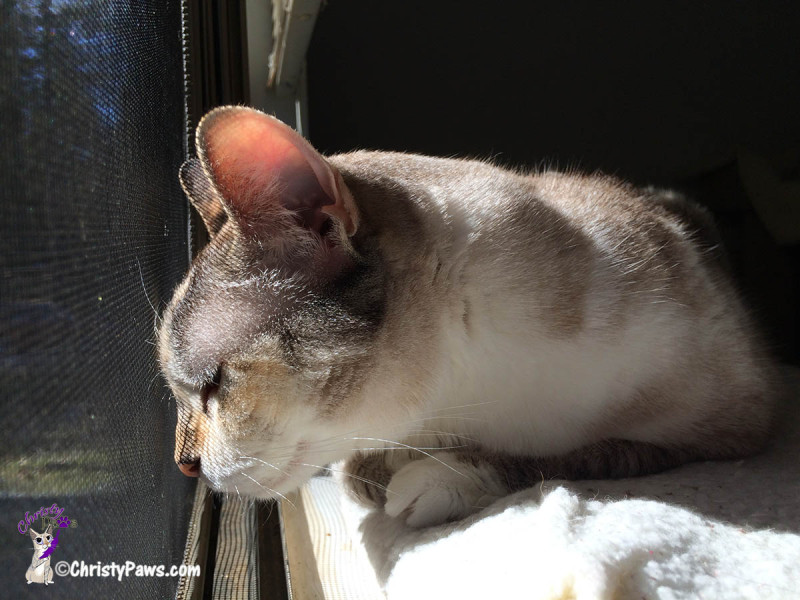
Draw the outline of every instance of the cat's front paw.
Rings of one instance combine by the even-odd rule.
[[[413,527],[426,527],[461,519],[484,508],[507,492],[494,469],[485,463],[464,462],[451,453],[438,453],[427,458],[408,463],[393,475],[387,489],[385,511],[389,516],[404,518],[407,524]]]

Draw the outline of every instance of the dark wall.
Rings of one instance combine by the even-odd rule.
[[[800,45],[800,12],[796,3],[702,2],[640,2],[616,10],[601,2],[521,2],[433,1],[377,2],[366,0],[337,0],[326,4],[319,18],[309,56],[310,88],[310,128],[312,140],[325,150],[337,151],[360,147],[412,150],[435,154],[498,156],[504,162],[535,165],[544,159],[596,168],[645,179],[692,175],[729,160],[737,144],[768,152],[800,140]]]
[[[778,187],[798,180],[800,166],[800,4],[788,2],[641,2],[617,8],[600,2],[523,2],[334,0],[323,6],[308,55],[310,135],[313,143],[326,154],[360,148],[404,150],[439,155],[490,157],[503,164],[601,169],[639,182],[679,186],[713,209],[720,223],[741,285],[771,335],[777,351],[790,360],[798,358],[798,248],[800,221],[795,210],[789,236],[775,230],[782,218],[765,219],[763,206],[753,206],[753,186],[742,181],[741,154],[753,157]]]

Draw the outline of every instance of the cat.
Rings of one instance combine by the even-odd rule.
[[[692,461],[738,457],[758,451],[768,438],[777,394],[775,367],[729,277],[710,215],[675,192],[638,188],[609,176],[548,171],[532,173],[502,169],[486,162],[364,150],[324,158],[305,139],[273,117],[245,107],[221,107],[204,116],[196,131],[197,156],[181,167],[180,182],[211,235],[165,309],[158,333],[159,362],[178,403],[175,460],[186,475],[201,476],[213,489],[263,498],[283,497],[322,469],[335,471],[355,498],[419,528],[462,518],[498,498],[547,478],[619,478],[652,473]]]
[[[38,533],[31,528],[29,531],[30,536],[33,542],[34,551],[32,561],[26,572],[26,578],[27,584],[36,583],[42,583],[48,585],[53,583],[53,572],[50,566],[50,555],[43,559],[42,556],[50,547],[53,540],[52,531],[52,526],[48,526],[44,533]]]

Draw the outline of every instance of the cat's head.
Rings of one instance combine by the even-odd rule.
[[[42,533],[37,533],[34,529],[29,529],[29,534],[33,542],[34,547],[37,551],[41,550],[45,550],[50,547],[53,539],[52,532],[52,526],[48,526],[46,530]]]
[[[288,126],[254,109],[226,106],[209,113],[199,125],[196,138],[198,158],[187,161],[181,171],[182,186],[209,230],[210,242],[198,255],[164,312],[158,338],[161,368],[178,402],[175,459],[185,474],[203,477],[215,488],[268,498],[295,488],[325,464],[345,457],[353,448],[352,433],[364,419],[358,400],[382,317],[383,284],[374,262],[354,241],[359,225],[359,210],[339,171]]]

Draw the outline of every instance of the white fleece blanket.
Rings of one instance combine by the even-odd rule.
[[[343,508],[357,524],[380,585],[390,600],[527,598],[614,599],[696,598],[713,599],[800,599],[800,401],[797,371],[790,372],[795,392],[786,404],[781,428],[772,447],[761,455],[740,461],[697,463],[654,476],[616,481],[549,482],[505,498],[467,520],[424,530],[414,530],[382,514],[360,512],[352,505]]]

